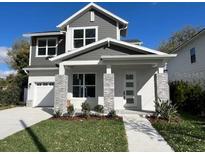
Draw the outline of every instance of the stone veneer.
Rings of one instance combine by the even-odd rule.
[[[55,77],[55,81],[54,98],[54,112],[56,111],[60,111],[62,115],[66,113],[67,113],[66,102],[67,102],[67,98],[68,84],[68,76],[66,75],[56,75]]]
[[[162,100],[168,100],[170,99],[169,92],[168,78],[168,74],[166,73],[159,73],[155,74],[155,85],[156,99],[159,98]]]
[[[104,107],[105,113],[107,113],[112,110],[114,109],[114,74],[104,74],[103,82],[104,86]]]

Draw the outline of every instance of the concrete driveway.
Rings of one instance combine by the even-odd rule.
[[[52,118],[51,111],[52,110],[40,108],[21,107],[15,107],[17,108],[14,108],[3,110],[0,111],[0,140],[6,138],[6,137],[11,135],[26,128],[27,127],[29,127],[37,123],[50,118],[51,116]]]

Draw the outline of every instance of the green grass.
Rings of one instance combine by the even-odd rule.
[[[128,151],[126,136],[123,123],[121,120],[89,120],[77,121],[55,120],[50,119],[45,121],[44,121],[33,126],[27,129],[13,135],[3,140],[0,140],[0,151],[14,151],[18,152],[25,151],[57,151],[71,151],[69,152],[84,151]],[[24,125],[24,122],[21,123]]]
[[[13,104],[6,105],[8,104],[0,104],[0,110],[1,110],[12,108],[17,106]]]
[[[181,114],[181,121],[177,123],[168,123],[164,121],[159,122],[155,122],[153,125],[158,131],[165,139],[168,143],[175,151],[180,152],[204,152],[205,150],[205,119],[199,118],[189,115],[185,114]]]

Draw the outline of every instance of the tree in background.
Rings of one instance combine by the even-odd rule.
[[[14,103],[18,103],[23,100],[23,98],[24,88],[27,87],[27,79],[28,79],[27,75],[23,70],[23,68],[28,66],[29,62],[29,45],[30,47],[28,40],[24,39],[19,39],[13,44],[11,49],[8,52],[8,58],[7,62],[12,69],[16,70],[16,74],[12,74],[7,77],[5,81],[1,81],[4,87],[0,89],[0,103],[10,103],[8,104]]]
[[[29,41],[26,39],[19,39],[13,44],[11,49],[10,49],[8,53],[9,59],[8,63],[10,66],[12,68],[17,71],[17,73],[15,77],[16,82],[19,88],[20,86],[21,90],[21,98],[23,95],[23,90],[26,86],[27,88],[27,83],[28,79],[27,75],[23,70],[23,68],[27,67],[29,63],[29,46],[30,48]]]
[[[158,48],[158,50],[166,53],[169,53],[175,49],[179,46],[181,45],[192,37],[198,32],[199,32],[201,28],[197,27],[190,26],[186,26],[184,27],[180,30],[172,34],[168,39],[161,42]]]

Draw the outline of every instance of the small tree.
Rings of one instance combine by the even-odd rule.
[[[29,63],[29,48],[30,46],[28,40],[24,39],[19,39],[13,44],[11,49],[8,51],[8,55],[9,59],[7,63],[9,64],[11,68],[13,68],[17,72],[15,76],[16,77],[8,78],[8,84],[10,83],[14,84],[18,87],[20,94],[19,93],[20,99],[19,101],[24,99],[23,98],[24,88],[27,87],[28,76],[27,75],[23,70],[23,68],[27,67]]]
[[[164,52],[169,53],[175,49],[180,45],[181,45],[195,35],[201,28],[198,27],[186,26],[184,27],[180,30],[172,34],[167,40],[163,40],[160,44],[158,48],[158,50]]]

